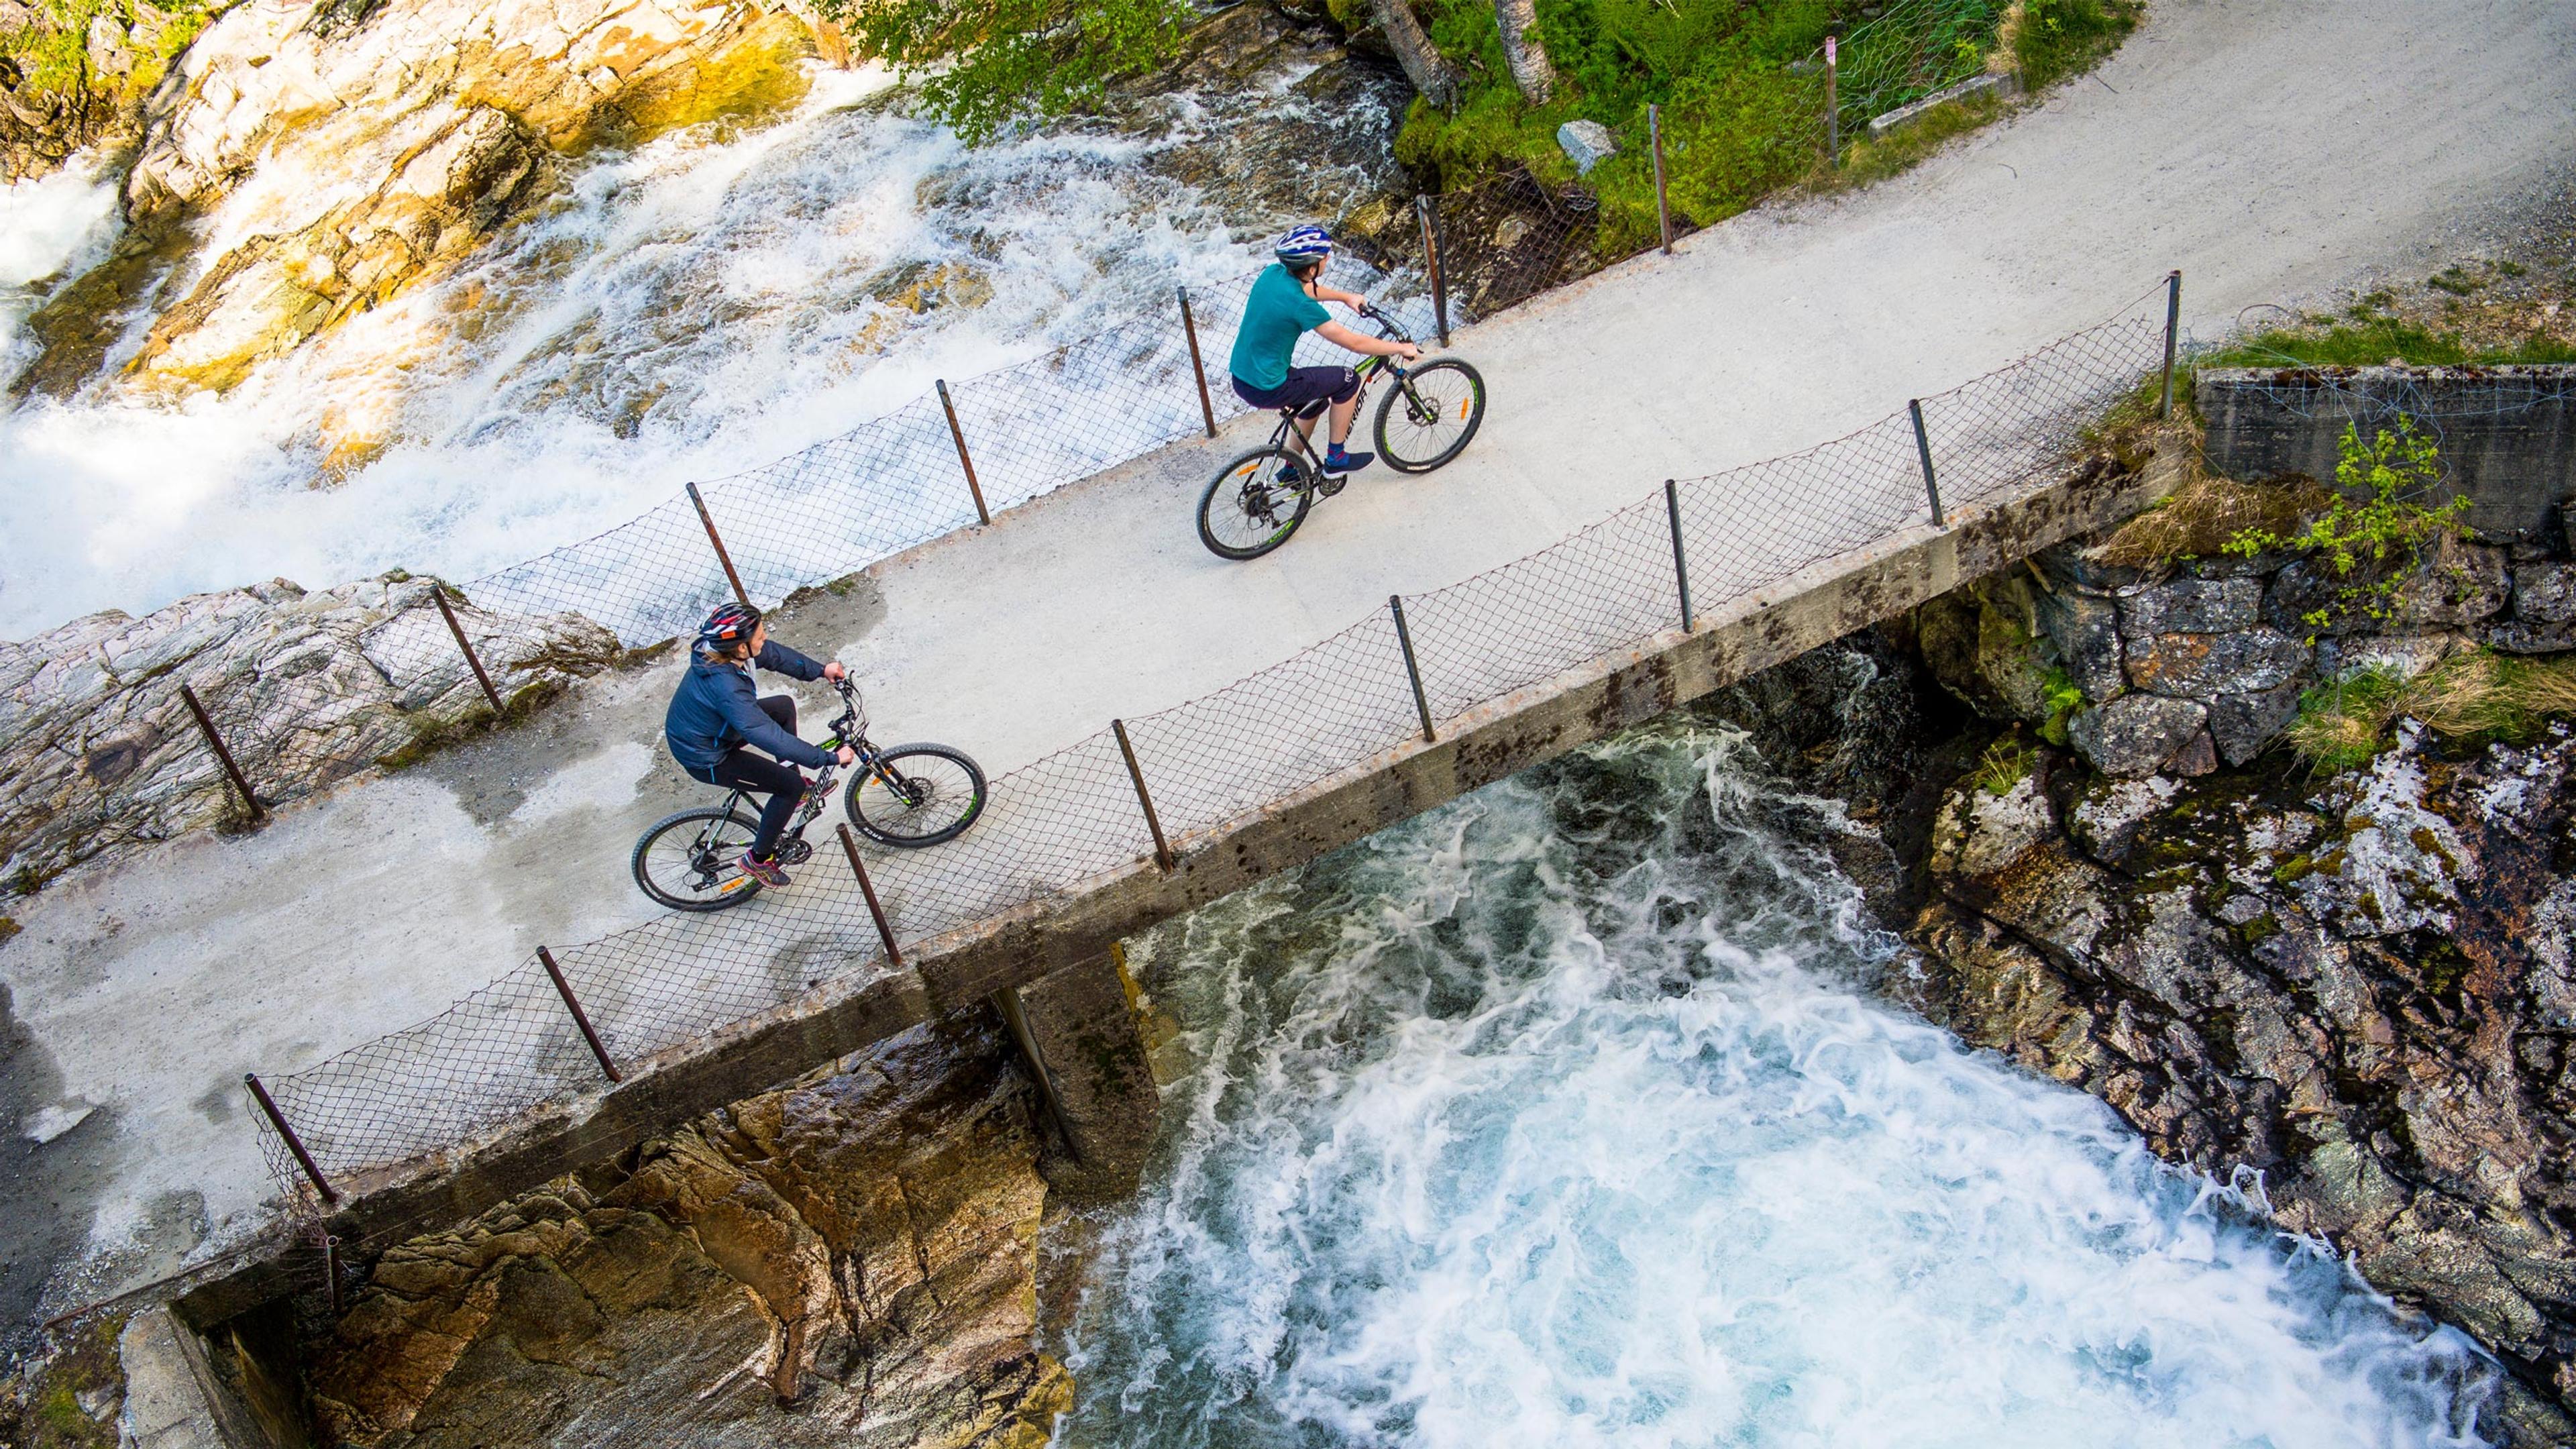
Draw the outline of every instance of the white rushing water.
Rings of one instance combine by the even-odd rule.
[[[748,131],[712,124],[568,164],[553,195],[466,264],[320,336],[223,394],[152,395],[113,375],[70,398],[0,402],[0,637],[21,637],[98,607],[144,611],[185,593],[279,574],[316,588],[398,566],[465,579],[619,524],[693,480],[727,475],[844,431],[950,379],[1029,358],[1169,297],[1175,282],[1202,283],[1240,273],[1255,256],[1196,189],[1142,162],[1174,135],[1043,132],[969,151],[946,128],[904,118],[883,105],[884,73],[816,70],[812,95],[777,123]],[[7,191],[0,226],[0,375],[16,375],[36,354],[23,322],[48,280],[74,275],[114,242],[117,176],[81,166]],[[263,173],[202,225],[221,239],[266,187],[364,182]],[[130,327],[116,364],[139,345],[146,317]]]
[[[1872,998],[1868,983],[1905,961],[1815,843],[1834,811],[1760,782],[1736,736],[1680,727],[1643,732],[1486,791],[1167,928],[1136,959],[1195,1065],[1166,1102],[1166,1134],[1139,1210],[1112,1227],[1067,1347],[1080,1399],[1058,1442],[1128,1446],[1909,1445],[2325,1449],[2480,1442],[2469,1426],[2493,1368],[2456,1332],[2405,1319],[2325,1253],[2261,1227],[2240,1194],[2160,1165],[2104,1107],[2081,1093],[2029,1078]]]

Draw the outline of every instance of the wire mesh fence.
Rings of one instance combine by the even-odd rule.
[[[327,1179],[449,1152],[607,1084],[607,1068],[585,1041],[571,1003],[581,1003],[610,1063],[633,1063],[889,965],[855,879],[819,852],[793,893],[765,893],[734,911],[670,915],[614,936],[553,950],[562,988],[532,959],[434,1018],[268,1084],[282,1120]],[[960,840],[924,851],[867,850],[868,869],[899,941],[916,942],[1078,890],[1108,873],[1150,867],[1157,854],[1146,800],[1178,850],[1416,737],[1423,726],[1393,612],[1377,611],[1278,664],[1206,696],[1123,724],[1135,771],[1113,727],[991,781],[986,812]],[[1684,572],[1702,615],[1818,563],[1929,520],[1931,511],[1911,414],[1901,411],[1841,438],[1795,454],[1672,484],[1542,550],[1449,587],[1402,601],[1429,716],[1439,723],[1680,627]],[[2154,377],[2165,356],[2166,289],[2160,286],[2102,322],[1996,371],[1921,401],[1927,437],[1954,509],[2046,475],[2107,405]],[[292,1200],[318,1207],[284,1137],[263,1131],[270,1164]]]

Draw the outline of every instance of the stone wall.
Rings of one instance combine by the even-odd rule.
[[[2557,531],[2555,512],[2576,499],[2576,365],[2480,368],[2374,367],[2370,368],[2204,369],[2195,376],[2195,402],[2207,425],[2207,456],[2212,467],[2233,478],[2256,479],[2296,472],[2331,483],[2340,435],[2349,424],[2367,435],[2404,413],[2439,440],[2453,486],[2474,500],[2468,521],[2488,542],[2541,542]]]

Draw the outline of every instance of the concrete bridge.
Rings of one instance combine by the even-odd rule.
[[[0,964],[59,1101],[100,1106],[82,1165],[47,1184],[70,1206],[145,1225],[96,1275],[102,1293],[185,1269],[191,1317],[215,1319],[282,1286],[265,1264],[281,1222],[235,1082],[246,1066],[286,1076],[440,1012],[539,944],[658,931],[643,984],[706,1006],[695,1026],[665,1011],[669,1039],[622,1042],[628,1082],[608,1093],[557,1018],[531,1115],[401,1167],[343,1176],[335,1232],[360,1244],[421,1230],[920,1019],[1015,988],[1085,1156],[1110,1175],[1139,1148],[1138,1078],[1116,1041],[1078,1040],[1109,1020],[1104,952],[1120,936],[1694,696],[2139,506],[2161,471],[2070,480],[2044,469],[2066,412],[2146,375],[2160,346],[2161,306],[2145,296],[2060,392],[2016,398],[2009,380],[1926,403],[1950,511],[1934,528],[1901,404],[2095,322],[2172,265],[2187,269],[2186,328],[2207,336],[2247,307],[2449,262],[2549,198],[2576,97],[2576,16],[2545,3],[2431,11],[2401,2],[2230,8],[2173,0],[2105,71],[1879,189],[1757,212],[1467,331],[1456,348],[1486,368],[1496,412],[1470,456],[1429,479],[1359,482],[1269,561],[1227,568],[1199,552],[1186,523],[1197,487],[1240,436],[1174,448],[893,560],[785,615],[783,634],[854,663],[888,737],[941,737],[1095,805],[1078,833],[1004,807],[950,854],[883,866],[906,960],[885,963],[854,893],[817,858],[758,950],[725,944],[751,914],[677,927],[645,917],[619,869],[640,823],[694,794],[652,749],[664,679],[615,678],[532,726],[318,803],[243,841],[193,841],[36,897]],[[1120,760],[1087,740],[1110,717],[1128,717],[1178,857],[1157,863]],[[1183,768],[1224,733],[1292,742],[1312,734],[1340,752],[1275,754],[1269,774]],[[1423,741],[1383,601],[1468,580],[1411,600],[1438,739]],[[1695,478],[1683,508],[1698,616],[1682,630],[1658,480]],[[1162,713],[1310,648],[1313,667],[1210,717]],[[1858,428],[1832,460],[1727,478],[1715,471]],[[1550,566],[1484,574],[1610,514]],[[616,989],[568,950],[565,965],[603,1018]],[[511,997],[493,1015],[561,1010]],[[422,1041],[417,1063],[463,1047]],[[1002,866],[1052,861],[1046,880]]]

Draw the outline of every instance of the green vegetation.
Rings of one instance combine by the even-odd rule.
[[[2287,736],[2294,750],[2320,772],[2336,772],[2365,766],[2385,744],[2391,727],[2401,718],[2413,718],[2456,743],[2475,745],[2492,742],[2524,743],[2538,736],[2548,719],[2576,714],[2576,659],[2503,656],[2480,649],[2457,654],[2411,680],[2383,667],[2367,669],[2306,691]]]
[[[21,109],[45,113],[59,99],[76,102],[85,98],[113,101],[140,95],[158,83],[170,63],[223,7],[203,0],[172,0],[161,6],[138,0],[34,0],[27,22],[0,30],[0,88],[8,88]],[[101,16],[127,31],[132,69],[118,74],[97,74],[89,51],[88,34]]]
[[[1911,124],[1878,139],[1864,135],[1847,147],[1840,167],[1830,174],[1828,183],[1839,188],[1855,188],[1872,184],[1905,171],[1955,137],[1977,129],[2003,113],[2009,103],[2001,97],[1988,92],[1935,107]]]
[[[2246,557],[2279,549],[2304,553],[2322,562],[2337,582],[2335,601],[2302,615],[2311,628],[2324,628],[2341,616],[2383,620],[2392,613],[2397,589],[2422,561],[2427,547],[2465,531],[2459,521],[2471,500],[2458,494],[2437,507],[2422,503],[2440,487],[2441,466],[2435,443],[2419,434],[2409,416],[2399,415],[2397,431],[2378,430],[2366,445],[2350,423],[2339,441],[2335,494],[2324,512],[2310,520],[2303,531],[2286,533],[2261,525],[2246,528],[2226,542],[2225,552]]]
[[[2018,730],[1994,740],[1985,750],[1970,777],[1972,785],[1998,797],[2007,795],[2024,779],[2032,775],[2037,759],[2036,750],[2019,736]]]
[[[2576,345],[2544,335],[2532,335],[2497,344],[2478,344],[2456,333],[2431,330],[2379,310],[2393,301],[2383,292],[2363,299],[2339,319],[2321,319],[2299,326],[2269,330],[2194,358],[2197,368],[2378,366],[2394,360],[2420,366],[2487,366],[2576,362]]]
[[[2082,73],[2118,47],[2138,23],[2144,7],[2137,0],[2027,0],[2012,35],[2012,47],[2025,88],[2036,91],[2066,77]]]
[[[2039,727],[2040,736],[2052,745],[2063,747],[2069,744],[2068,723],[2072,715],[2087,703],[2083,690],[2062,667],[2050,666],[2042,678],[2042,700],[2045,716]]]
[[[1096,102],[1109,82],[1149,70],[1175,53],[1196,11],[1182,0],[846,0],[816,0],[822,13],[845,27],[854,49],[883,59],[919,86],[924,111],[953,126],[969,144],[979,143],[1028,118],[1060,114]]]
[[[2221,556],[2235,541],[2254,535],[2280,535],[2301,531],[2310,517],[2328,508],[2333,500],[2326,490],[2304,475],[2247,484],[2197,469],[2174,492],[2146,511],[2136,515],[2094,550],[2094,558],[2112,566],[2146,568],[2181,559]]]

